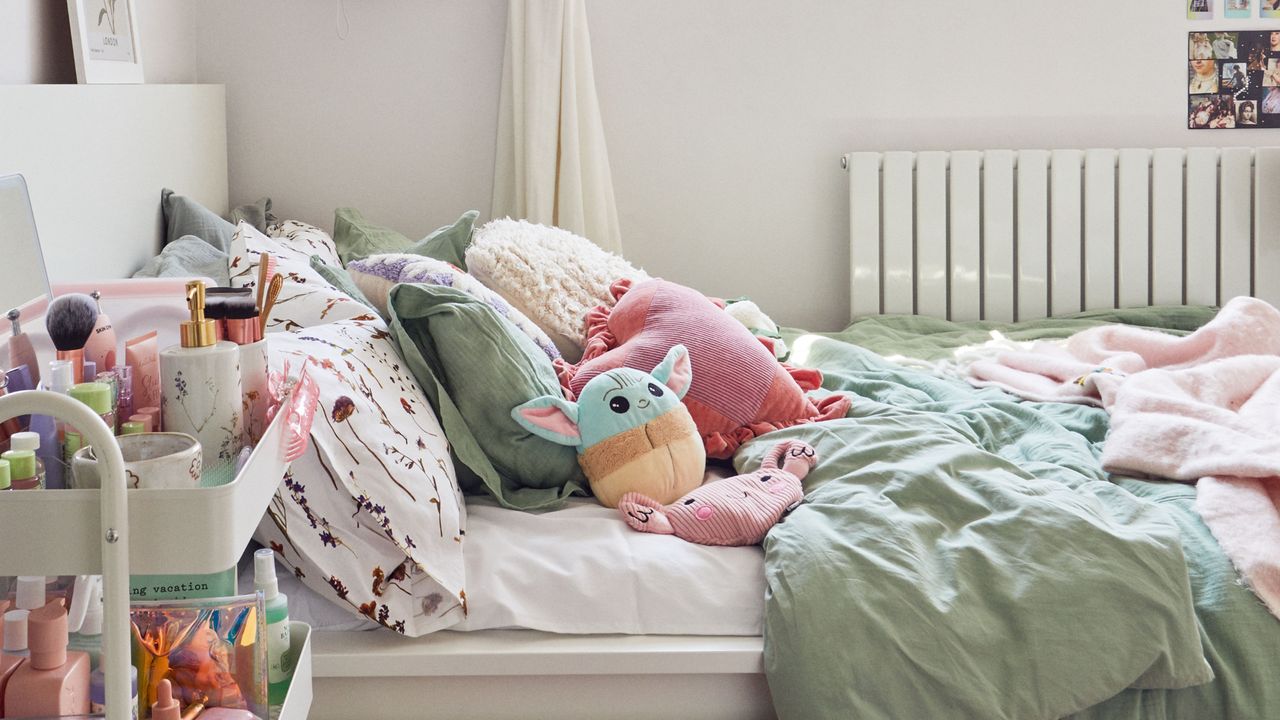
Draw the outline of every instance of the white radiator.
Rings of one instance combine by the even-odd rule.
[[[1280,148],[1163,148],[1159,149],[1019,150],[908,152],[854,152],[843,157],[850,181],[851,310],[854,317],[883,313],[919,314],[958,320],[1026,320],[1093,309],[1168,304],[1219,304],[1236,295],[1254,295],[1280,306]]]

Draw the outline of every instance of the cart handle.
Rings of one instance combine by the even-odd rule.
[[[0,419],[29,415],[48,415],[79,430],[87,443],[94,447],[100,470],[100,485],[104,619],[102,663],[105,672],[106,720],[125,720],[131,716],[131,699],[129,675],[126,668],[130,665],[128,544],[129,540],[128,511],[123,457],[115,437],[104,421],[87,406],[67,396],[43,390],[18,392],[0,397]]]

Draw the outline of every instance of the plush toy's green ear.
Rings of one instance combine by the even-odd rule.
[[[691,384],[692,376],[691,363],[687,349],[683,345],[677,344],[672,347],[661,362],[653,370],[650,374],[675,392],[677,398],[683,398]]]
[[[510,411],[512,418],[523,427],[533,434],[555,443],[570,446],[580,446],[582,442],[578,421],[578,404],[550,395],[545,395],[526,402]]]

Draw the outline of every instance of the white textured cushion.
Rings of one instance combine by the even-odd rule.
[[[275,260],[275,272],[286,279],[270,315],[265,332],[275,332],[306,328],[346,319],[371,319],[375,317],[369,308],[332,285],[310,267],[310,256],[317,253],[308,244],[297,244],[285,238],[268,238],[244,221],[237,225],[231,244],[229,263],[230,285],[257,289],[258,263],[262,252],[269,252]]]
[[[270,548],[310,587],[351,612],[413,637],[454,624],[463,618],[465,510],[443,430],[418,384],[399,358],[385,324],[378,318],[369,320],[344,320],[297,332],[272,334],[269,343],[272,372],[282,372],[286,362],[293,377],[310,360],[309,374],[319,385],[319,402],[306,452],[292,465],[254,536]]]
[[[489,222],[475,232],[466,253],[467,271],[495,291],[545,332],[568,361],[575,362],[581,357],[585,336],[584,318],[587,312],[600,305],[612,306],[615,302],[609,291],[611,285],[619,279],[645,280],[649,275],[619,256],[605,251],[588,240],[566,230],[507,218]]]

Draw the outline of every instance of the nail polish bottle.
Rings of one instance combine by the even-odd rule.
[[[98,668],[90,674],[90,713],[106,713],[106,693],[105,674],[102,668]],[[138,682],[137,668],[129,664],[128,668],[130,673],[132,709],[131,719],[137,720],[139,707]],[[152,720],[156,717],[153,711]]]
[[[11,469],[8,461],[0,458],[0,491],[4,491],[11,490]]]
[[[172,686],[170,679],[161,679],[158,684],[156,690],[156,700],[151,704],[150,715],[151,720],[181,720],[179,701],[173,697]]]
[[[22,718],[84,714],[89,713],[89,657],[83,652],[67,652],[68,637],[67,612],[58,602],[52,602],[28,615],[28,641],[30,657],[12,673],[5,691],[4,710],[5,718]]]
[[[36,610],[47,604],[46,589],[46,576],[18,576],[16,583],[14,608],[28,610]]]

